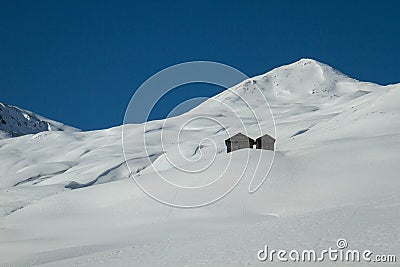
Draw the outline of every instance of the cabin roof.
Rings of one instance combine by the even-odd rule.
[[[271,136],[267,134],[265,134],[261,136],[256,139],[256,140],[261,139],[267,138],[270,139],[274,140],[276,139]]]
[[[249,139],[255,141],[253,140],[257,140],[255,139],[254,139],[246,135],[239,132],[239,133],[236,134],[232,136],[225,140],[226,141],[230,141],[232,139],[240,138],[244,138]],[[265,134],[261,136],[257,138],[257,139],[266,138],[272,139],[275,140],[275,138],[274,138],[268,134]]]
[[[239,133],[236,134],[225,140],[226,141],[230,141],[232,139],[239,138],[243,138],[253,140],[253,139],[239,132]]]

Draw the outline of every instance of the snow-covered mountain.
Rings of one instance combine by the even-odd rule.
[[[24,110],[17,107],[1,103],[0,104],[0,138],[14,137],[23,135],[28,134],[34,134],[45,131],[78,131],[78,129],[65,125],[59,122],[54,121],[43,117],[30,111]]]
[[[187,113],[170,119],[89,132],[61,131],[48,131],[0,140],[0,262],[7,266],[37,265],[50,266],[199,266],[253,266],[269,264],[257,261],[257,251],[267,245],[272,249],[327,249],[335,246],[337,238],[346,238],[351,249],[368,249],[377,254],[395,254],[399,252],[400,186],[400,153],[400,84],[384,86],[355,80],[324,64],[310,59],[303,59],[295,63],[277,68],[267,73],[247,80],[206,101]],[[238,186],[224,198],[212,205],[196,209],[179,209],[163,205],[144,194],[129,176],[126,159],[130,168],[142,181],[157,187],[159,174],[176,184],[191,186],[212,182],[226,165],[231,176],[243,171],[243,177]],[[224,141],[229,135],[243,131],[253,138],[267,132],[276,138],[276,153],[246,148],[226,155]],[[247,193],[252,177],[259,181],[271,166],[268,178],[254,194]],[[337,262],[326,261],[322,266],[337,266]],[[246,169],[241,168],[244,158],[248,158]],[[208,166],[201,173],[192,171]],[[122,136],[124,140],[125,158],[122,147]],[[268,99],[269,107],[265,104],[264,97]],[[298,263],[285,262],[289,266]]]

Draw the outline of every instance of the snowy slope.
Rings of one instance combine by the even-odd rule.
[[[0,262],[7,266],[39,265],[44,266],[200,266],[249,266],[271,264],[258,262],[256,253],[266,245],[276,249],[325,249],[334,245],[337,239],[346,238],[352,248],[369,249],[377,253],[395,254],[399,252],[400,186],[399,172],[400,121],[400,85],[383,86],[354,80],[326,65],[310,59],[304,59],[245,81],[209,100],[185,114],[162,121],[155,121],[140,125],[127,125],[123,128],[127,159],[132,172],[137,172],[142,181],[158,186],[158,172],[173,182],[191,186],[209,182],[217,176],[226,162],[231,160],[228,174],[240,173],[243,159],[249,156],[248,165],[238,186],[222,200],[212,205],[196,209],[177,209],[160,204],[143,193],[129,176],[121,144],[122,126],[93,132],[51,131],[0,140]],[[248,187],[254,174],[259,181],[268,170],[273,152],[246,149],[229,154],[225,153],[224,141],[228,135],[239,131],[246,132],[254,138],[266,132],[277,138],[277,149],[269,177],[256,193],[248,194]],[[185,170],[198,169],[211,163],[210,167],[194,175],[171,166],[169,159]],[[275,121],[276,133],[268,109],[261,97],[268,99]],[[253,173],[260,161],[259,172]],[[321,266],[338,265],[327,262]]]
[[[32,112],[13,106],[1,103],[0,104],[0,138],[3,138],[19,136],[27,134],[34,134],[39,132],[48,131],[77,131],[78,129],[74,128],[52,120],[50,120]]]

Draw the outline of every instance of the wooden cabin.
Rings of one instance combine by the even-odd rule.
[[[240,149],[249,148],[253,148],[254,144],[256,147],[256,149],[261,149],[274,151],[275,149],[275,142],[276,140],[272,137],[270,135],[266,134],[256,139],[255,141],[251,138],[241,133],[239,133],[225,140],[225,142],[227,149],[227,153],[229,153]]]
[[[264,135],[256,139],[256,149],[261,149],[274,151],[275,149],[275,142],[276,140],[272,137],[267,134]]]
[[[249,137],[241,133],[239,133],[225,140],[225,143],[227,147],[227,153],[229,153],[233,151],[245,148],[253,148],[255,141]]]

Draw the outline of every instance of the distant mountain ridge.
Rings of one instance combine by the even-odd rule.
[[[69,126],[63,124],[43,117],[33,112],[21,109],[15,106],[10,105],[2,103],[0,103],[0,139],[12,137],[20,136],[28,134],[34,134],[45,131],[79,131],[79,129]]]

